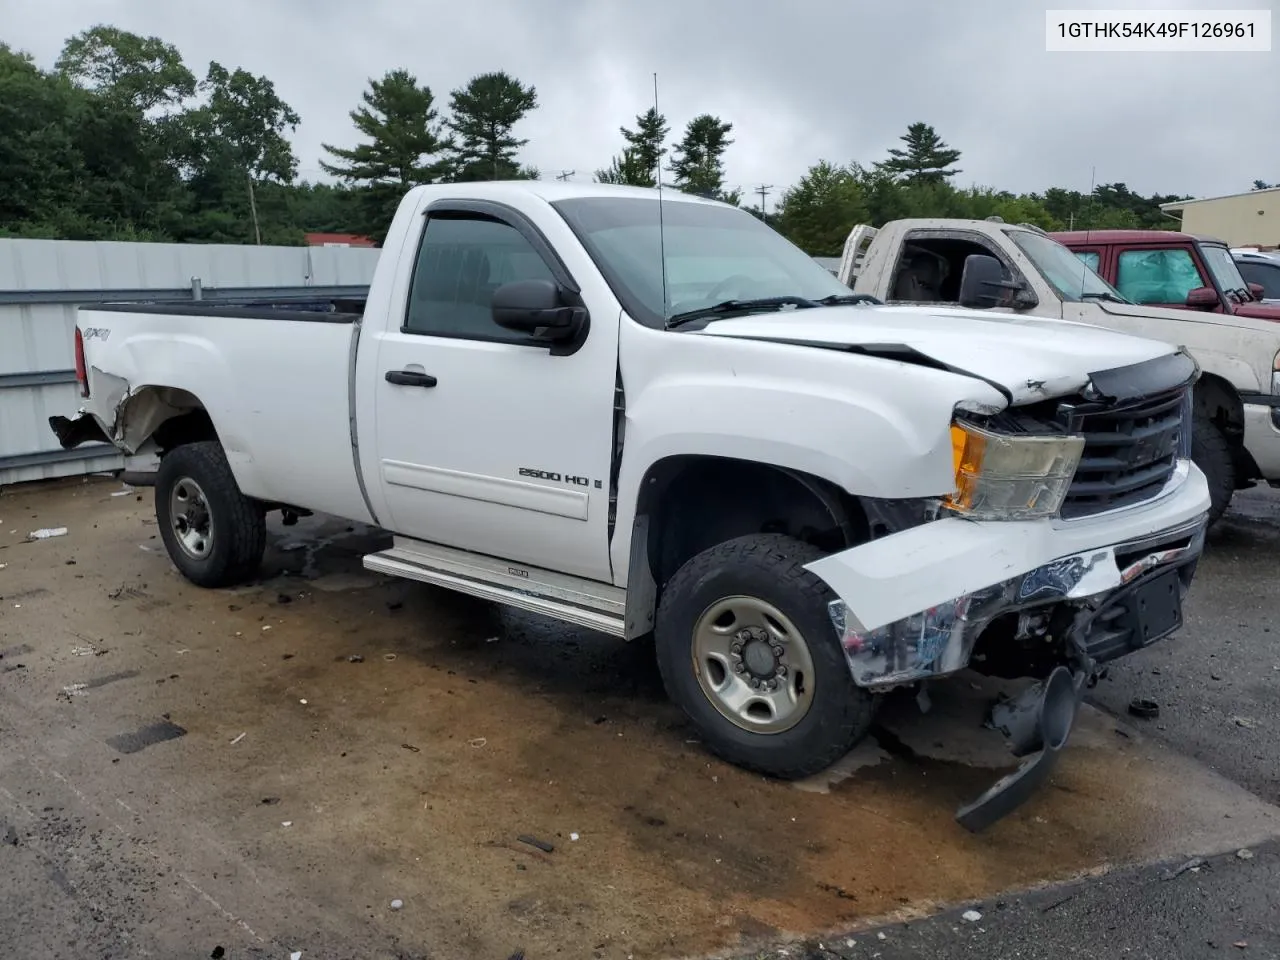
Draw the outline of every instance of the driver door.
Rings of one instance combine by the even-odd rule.
[[[404,315],[377,336],[374,382],[379,521],[396,533],[429,542],[609,582],[608,525],[618,318],[601,309],[576,349],[551,349],[546,341],[497,326],[491,315],[493,292],[504,283],[537,277],[575,285],[567,270],[530,220],[515,210],[496,204],[432,204],[416,254]]]

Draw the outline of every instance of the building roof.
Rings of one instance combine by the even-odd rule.
[[[1193,204],[1210,202],[1238,197],[1271,193],[1280,193],[1280,187],[1271,187],[1266,189],[1245,191],[1232,194],[1210,197],[1173,201],[1160,204],[1160,209],[1164,211],[1178,212],[1188,205]]]
[[[366,236],[348,233],[311,232],[305,234],[306,243],[311,246],[322,246],[326,244],[341,244],[356,247],[376,247],[375,242]]]
[[[1104,244],[1129,243],[1141,243],[1157,240],[1173,243],[1186,243],[1197,242],[1219,244],[1225,244],[1220,238],[1173,231],[1150,229],[1103,229],[1086,231],[1081,230],[1053,232],[1049,235],[1065,245],[1093,243]]]

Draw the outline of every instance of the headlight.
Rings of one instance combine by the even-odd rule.
[[[1271,379],[1271,391],[1273,395],[1280,395],[1280,352],[1278,352],[1273,359],[1273,371]]]
[[[957,420],[951,427],[956,484],[955,492],[943,500],[948,509],[974,519],[995,520],[1023,520],[1051,516],[1057,513],[1066,494],[1083,451],[1084,438],[1079,436],[1048,436],[999,434]]]

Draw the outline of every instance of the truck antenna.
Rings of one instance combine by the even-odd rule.
[[[662,163],[660,155],[656,162],[656,183],[658,194],[659,243],[660,249],[660,266],[663,300],[663,312],[664,322],[668,319],[667,315],[669,306],[667,276],[667,269],[665,255],[665,237],[663,211]],[[658,73],[654,72],[653,77],[654,99],[654,110],[655,116],[660,115],[658,95]]]
[[[1089,245],[1091,234],[1093,205],[1096,188],[1096,165],[1091,167],[1091,177],[1089,198],[1085,213],[1085,229],[1086,234],[1085,245]],[[1088,268],[1087,263],[1082,257],[1081,261],[1082,269],[1082,291]]]

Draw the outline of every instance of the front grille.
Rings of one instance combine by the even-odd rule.
[[[1140,503],[1158,495],[1174,471],[1179,457],[1186,448],[1190,426],[1186,388],[1114,406],[1103,406],[1085,403],[1078,406],[1064,405],[1058,409],[1071,433],[1085,436],[1084,451],[1060,511],[1063,519],[1075,519]]]

